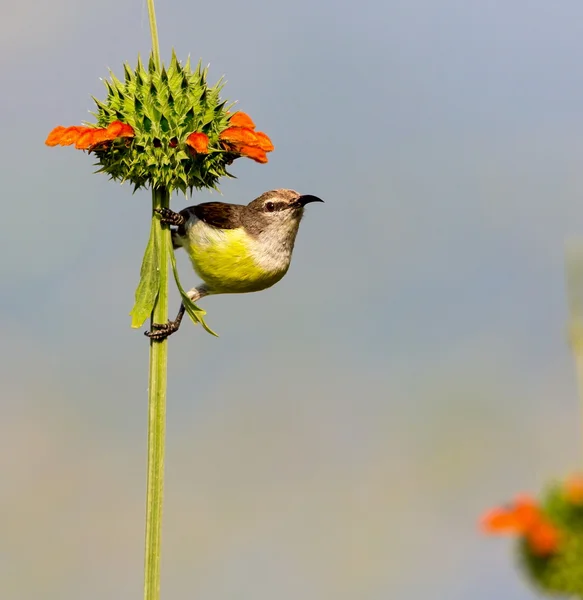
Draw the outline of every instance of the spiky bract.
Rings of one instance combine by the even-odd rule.
[[[98,145],[90,150],[98,157],[99,172],[105,172],[115,180],[132,182],[136,189],[148,186],[186,191],[195,188],[216,188],[219,178],[230,175],[225,168],[236,156],[224,150],[219,141],[219,135],[229,124],[228,106],[220,97],[222,81],[211,87],[207,84],[207,68],[203,69],[200,63],[192,72],[189,59],[183,67],[173,52],[169,66],[157,69],[151,57],[146,69],[139,58],[134,71],[126,62],[123,82],[110,73],[111,79],[105,81],[108,94],[105,102],[94,98],[97,105],[97,127],[106,127],[115,120],[131,125],[135,134],[133,138],[119,139],[104,145]],[[204,134],[208,139],[207,152],[201,152],[187,144],[187,137],[193,133]]]

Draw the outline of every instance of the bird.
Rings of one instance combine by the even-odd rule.
[[[216,294],[256,292],[269,288],[282,279],[289,269],[297,232],[307,204],[324,201],[311,194],[303,195],[291,189],[275,189],[264,193],[246,205],[217,202],[207,202],[185,208],[177,213],[168,208],[155,209],[162,223],[172,226],[171,235],[174,249],[182,248],[187,252],[195,272],[203,282],[186,293],[193,303],[208,295]],[[183,302],[176,318],[163,324],[153,324],[151,330],[144,333],[153,341],[162,341],[178,330],[186,309]]]

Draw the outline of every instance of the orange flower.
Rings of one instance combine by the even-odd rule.
[[[254,130],[255,128],[255,124],[249,116],[243,112],[239,111],[234,113],[230,118],[229,122],[232,127],[241,127]]]
[[[270,152],[274,150],[274,146],[269,137],[265,133],[261,132],[256,132],[257,139],[259,146],[262,150],[266,152]]]
[[[258,140],[257,133],[250,129],[242,127],[229,127],[221,132],[220,139],[235,145],[258,145]]]
[[[527,532],[526,537],[529,546],[534,555],[541,556],[547,556],[556,552],[558,548],[560,535],[556,527],[546,520],[542,520],[537,523]]]
[[[50,146],[54,146],[58,144],[62,138],[62,135],[65,129],[63,126],[58,126],[52,130],[49,134],[45,142],[46,145]]]
[[[80,134],[80,130],[84,129],[83,127],[75,126],[66,128],[61,126],[58,126],[50,132],[45,143],[45,144],[50,146],[63,145],[63,146],[70,145],[76,141]]]
[[[96,135],[101,132],[98,130],[93,131],[92,128],[87,128],[81,132],[75,143],[75,149],[88,149],[93,143],[93,138],[98,136]]]
[[[119,121],[114,121],[106,128],[98,128],[87,126],[74,126],[68,127],[58,126],[51,131],[46,139],[45,144],[49,146],[54,146],[59,145],[66,146],[75,143],[76,149],[90,149],[99,144],[121,138],[134,136],[134,131],[132,127]]]
[[[232,126],[222,131],[219,137],[225,150],[243,156],[245,156],[261,163],[268,163],[267,153],[275,149],[270,139],[265,133],[254,131],[255,125],[247,115],[239,112],[234,114],[230,120]]]
[[[485,514],[481,520],[482,528],[485,532],[492,533],[511,533],[524,534],[535,523],[540,519],[540,510],[535,501],[529,496],[525,495],[521,495],[516,497],[514,504],[508,506],[496,508]]]
[[[108,135],[106,139],[111,140],[122,137],[134,137],[134,131],[132,127],[119,121],[113,121],[106,129]]]
[[[565,483],[563,488],[563,492],[566,500],[572,504],[576,504],[580,505],[583,504],[583,475],[574,475],[569,478]]]
[[[494,509],[485,514],[481,521],[482,530],[488,533],[512,533],[524,537],[527,541],[529,547],[534,554],[541,556],[551,554],[557,550],[559,541],[559,533],[556,527],[548,521],[534,499],[526,495],[522,495],[517,497],[512,505]]]
[[[203,133],[194,132],[190,134],[187,138],[185,143],[192,148],[195,153],[204,154],[208,154],[208,137]]]
[[[265,151],[260,148],[252,146],[239,146],[237,150],[240,155],[245,156],[254,160],[260,163],[267,163],[268,159]]]

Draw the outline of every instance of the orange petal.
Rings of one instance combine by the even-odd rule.
[[[544,556],[555,553],[558,549],[560,538],[560,534],[556,527],[545,520],[542,520],[534,526],[526,535],[527,542],[533,553],[539,556]]]
[[[268,163],[268,158],[265,152],[259,148],[254,146],[240,146],[237,150],[240,155],[245,156],[254,160],[260,163]]]
[[[480,522],[483,531],[489,533],[520,533],[514,510],[502,507],[491,510],[484,514]]]
[[[103,143],[112,139],[107,130],[107,129],[98,128],[91,132],[91,137],[89,141],[89,147],[93,147],[97,145],[103,144]]]
[[[129,125],[118,121],[114,121],[108,125],[106,130],[108,135],[107,139],[112,140],[122,137],[134,137],[134,132],[133,128]]]
[[[62,132],[61,131],[60,145],[65,146],[71,145],[76,142],[81,134],[85,132],[88,128],[80,126],[72,126],[67,128]]]
[[[238,111],[233,114],[230,119],[229,122],[232,127],[241,127],[251,129],[255,129],[255,124],[249,116],[245,112]]]
[[[189,135],[186,140],[185,143],[193,149],[197,153],[204,154],[208,153],[208,138],[205,133],[195,132]]]
[[[583,476],[579,475],[575,475],[567,479],[564,485],[563,490],[564,495],[567,501],[573,504],[583,504]]]
[[[107,126],[106,130],[108,135],[110,139],[115,139],[123,129],[123,125],[124,124],[119,121],[114,121]]]
[[[535,501],[529,496],[523,495],[517,497],[514,503],[506,507],[502,507],[494,509],[485,514],[481,520],[482,529],[486,532],[491,533],[502,533],[504,532],[522,534],[529,530],[534,524],[539,522],[541,518],[541,513]]]
[[[128,124],[123,124],[122,130],[118,135],[118,137],[133,137],[135,136],[135,132],[133,128],[133,127]]]
[[[79,137],[76,144],[76,148],[81,149],[87,149],[97,145],[103,144],[103,142],[117,139],[125,137],[134,137],[134,131],[132,127],[119,121],[114,121],[105,128],[88,128],[88,130]]]
[[[274,147],[269,137],[265,133],[261,132],[256,132],[257,142],[260,149],[266,152],[270,152],[274,150]]]
[[[241,127],[230,127],[221,132],[220,139],[236,144],[247,145],[257,145],[257,134],[249,129]]]
[[[75,143],[76,148],[81,149],[87,149],[98,144],[121,137],[134,137],[134,131],[132,127],[119,121],[115,121],[106,128],[97,128],[85,126],[73,126],[65,128],[61,126],[54,128],[49,134],[44,144],[51,146],[60,145],[65,146]]]
[[[87,128],[87,130],[81,133],[81,134],[76,141],[75,146],[76,149],[86,149],[98,142],[93,141],[96,136],[100,132],[94,128]]]
[[[540,521],[542,517],[541,511],[537,503],[532,497],[526,495],[522,495],[515,498],[514,511],[517,522],[522,531],[525,532],[529,530],[532,526]]]
[[[45,139],[45,144],[49,146],[54,146],[59,145],[63,133],[66,129],[62,126],[57,126],[50,132],[46,140]]]

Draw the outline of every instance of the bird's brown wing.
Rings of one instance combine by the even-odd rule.
[[[191,207],[192,212],[196,215],[196,217],[208,225],[222,229],[234,229],[242,226],[241,212],[242,206],[218,202],[207,202]]]

